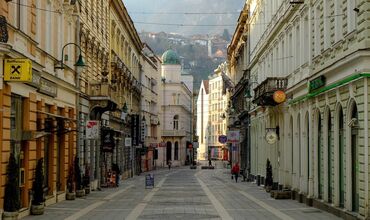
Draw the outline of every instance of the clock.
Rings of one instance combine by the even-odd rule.
[[[278,138],[278,137],[275,131],[268,131],[265,137],[266,140],[268,144],[273,144],[277,142]]]

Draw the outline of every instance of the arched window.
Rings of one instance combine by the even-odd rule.
[[[179,116],[177,115],[175,115],[173,119],[173,128],[174,130],[178,130],[178,129],[179,125],[178,127],[179,123]]]
[[[177,141],[175,143],[174,156],[174,160],[178,160],[178,154],[179,152],[178,151],[179,145]]]

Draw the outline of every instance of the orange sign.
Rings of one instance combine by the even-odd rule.
[[[284,102],[286,99],[286,95],[284,91],[278,90],[279,91],[275,91],[273,95],[273,100],[277,103],[279,104]]]

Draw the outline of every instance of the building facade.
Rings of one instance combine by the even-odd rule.
[[[154,169],[156,164],[155,162],[158,158],[158,148],[160,140],[160,134],[159,109],[160,105],[159,100],[159,83],[161,79],[161,61],[154,53],[148,45],[144,44],[144,46],[141,57],[141,62],[143,71],[141,77],[142,92],[141,103],[141,116],[142,120],[145,119],[144,122],[143,135],[142,137],[144,142],[143,147],[144,148],[141,159],[141,166],[143,172],[149,171]]]
[[[369,218],[369,163],[368,159],[369,151],[368,120],[369,116],[368,103],[368,84],[369,55],[367,51],[370,33],[367,29],[369,13],[362,13],[370,8],[366,1],[296,1],[295,5],[287,1],[273,1],[251,0],[246,2],[249,6],[250,47],[249,54],[251,62],[248,66],[252,80],[258,82],[253,85],[253,105],[249,111],[251,119],[251,174],[265,176],[266,160],[270,160],[272,164],[274,181],[293,190],[314,204],[324,204],[336,213],[364,218]]]
[[[46,204],[51,204],[65,199],[66,185],[68,170],[74,159],[76,152],[76,118],[78,89],[77,82],[78,71],[74,64],[79,54],[75,47],[63,47],[68,43],[78,43],[78,22],[79,4],[63,4],[58,1],[28,1],[22,4],[3,1],[0,4],[0,12],[2,36],[0,46],[0,58],[2,75],[0,85],[0,97],[1,103],[0,124],[2,132],[0,140],[2,158],[0,171],[2,180],[0,206],[3,207],[4,191],[6,180],[6,169],[10,155],[13,155],[20,171],[19,178],[19,183],[21,210],[21,217],[29,213],[30,192],[34,175],[34,171],[37,161],[43,158],[44,164],[45,179],[44,183],[47,190]],[[14,73],[22,75],[30,74],[33,79],[26,82],[14,82],[15,78],[5,76]],[[33,67],[23,68],[23,64],[9,71],[6,66],[16,66],[17,62],[23,63],[18,59],[26,59],[28,64]],[[60,69],[63,52],[69,58],[63,60],[64,68]],[[38,10],[45,7],[48,11]],[[61,13],[52,13],[57,11]]]
[[[190,147],[190,143],[192,143],[192,123],[190,119],[192,116],[192,92],[185,84],[181,74],[181,66],[179,56],[172,50],[167,50],[162,56],[161,81],[161,85],[160,94],[162,94],[161,101],[161,144],[158,154],[157,166],[167,166],[168,162],[171,161],[172,165],[177,166],[184,165],[186,161],[190,160],[190,155],[189,151]],[[192,82],[186,82],[192,85]]]
[[[227,68],[226,64],[221,64],[214,72],[209,78],[209,115],[206,138],[207,140],[207,160],[211,159],[216,160],[228,160],[229,156],[229,151],[226,143],[221,143],[218,138],[222,135],[226,135],[227,125],[226,116],[227,100],[227,94],[223,92],[224,88],[224,79],[223,75],[227,75]]]
[[[237,149],[235,149],[237,158],[232,158],[233,162],[239,162],[242,169],[246,170],[247,175],[250,171],[251,152],[250,143],[250,119],[249,112],[251,104],[250,93],[250,87],[254,82],[250,78],[250,72],[248,68],[249,60],[249,42],[248,38],[249,32],[248,18],[249,14],[249,5],[245,4],[240,14],[234,34],[228,49],[228,55],[230,78],[235,86],[229,93],[230,99],[228,115],[228,126],[229,130],[238,131],[240,135]]]

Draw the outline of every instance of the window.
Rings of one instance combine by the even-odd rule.
[[[179,146],[177,145],[179,145],[177,141],[175,143],[174,156],[174,160],[178,160],[179,156],[178,158],[179,150]]]
[[[356,17],[357,15],[355,10],[354,10],[356,7],[356,0],[347,0],[347,12],[348,34],[356,29]]]
[[[179,116],[177,115],[175,115],[173,119],[173,128],[174,130],[178,130],[179,124]]]
[[[335,43],[342,39],[343,33],[343,26],[342,22],[343,16],[339,16],[341,13],[342,15],[342,2],[340,1],[334,1],[335,7],[335,13],[333,14],[338,15],[335,18]],[[354,0],[349,0],[352,1]]]

